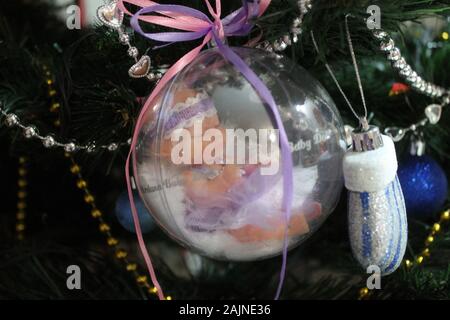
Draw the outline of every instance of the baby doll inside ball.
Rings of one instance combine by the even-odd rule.
[[[281,253],[286,229],[286,215],[282,209],[283,181],[279,134],[271,111],[247,79],[216,50],[212,49],[204,52],[174,78],[146,113],[134,157],[138,189],[142,199],[161,227],[182,244],[212,258],[242,261],[266,258]],[[289,140],[293,159],[294,195],[288,231],[290,247],[300,244],[318,228],[335,207],[343,185],[341,163],[345,148],[342,121],[332,100],[320,84],[303,69],[284,57],[254,49],[234,48],[236,52],[267,86],[275,100]]]

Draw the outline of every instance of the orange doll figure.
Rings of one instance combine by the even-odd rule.
[[[272,240],[283,240],[285,236],[286,226],[286,220],[281,212],[268,221],[271,223],[269,229],[254,225],[247,225],[241,228],[228,231],[231,235],[239,241],[245,243]],[[288,237],[295,237],[307,234],[309,230],[308,218],[320,215],[321,211],[321,205],[315,201],[304,205],[299,208],[292,208],[288,229]]]
[[[179,167],[184,186],[186,211],[185,219],[185,227],[191,230],[201,232],[216,232],[221,231],[227,233],[240,242],[245,243],[270,240],[282,240],[285,235],[285,218],[281,209],[282,179],[280,173],[270,176],[266,176],[261,173],[262,164],[229,164],[223,161],[210,164],[203,162],[195,164],[194,140],[198,138],[201,142],[201,152],[203,153],[208,144],[204,144],[202,135],[209,129],[217,129],[221,131],[224,143],[219,153],[226,158],[226,138],[225,129],[221,125],[212,99],[205,93],[189,89],[177,90],[172,106],[165,114],[161,114],[159,129],[163,131],[156,136],[156,125],[154,126],[155,136],[161,137],[156,144],[159,155],[168,161],[172,162],[172,152],[179,141],[172,141],[172,134],[182,128],[190,137],[190,154],[188,162]],[[293,207],[289,227],[289,236],[299,236],[309,232],[309,227],[306,216],[320,214],[320,205],[307,205],[303,202]],[[194,130],[196,122],[201,122],[201,132]],[[277,198],[272,196],[276,188]]]

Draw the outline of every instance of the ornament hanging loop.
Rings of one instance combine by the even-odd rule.
[[[361,123],[362,125],[366,125],[366,127],[368,127],[367,118],[368,114],[366,101],[362,83],[358,65],[351,36],[348,20],[349,17],[354,17],[350,14],[345,15],[345,27],[347,40],[352,60],[360,94],[364,110],[364,114],[361,118],[356,111],[350,105],[350,107],[355,115],[356,116],[360,119],[360,123],[362,118],[364,119],[366,123]]]
[[[361,117],[359,118],[360,126],[362,131],[367,131],[371,128],[370,127],[369,123],[366,117]]]
[[[410,146],[409,151],[410,155],[417,156],[422,156],[425,154],[426,146],[425,140],[423,136],[423,132],[421,131],[419,132],[413,132],[413,133],[410,138]]]

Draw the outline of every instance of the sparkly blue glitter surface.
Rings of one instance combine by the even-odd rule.
[[[348,205],[349,233],[352,250],[355,257],[365,270],[369,265],[377,265],[380,269],[382,275],[387,275],[392,273],[399,267],[404,255],[406,249],[408,228],[407,224],[406,209],[404,203],[404,199],[397,176],[385,189],[373,192],[349,192]]]
[[[442,208],[447,197],[448,187],[447,179],[445,173],[439,164],[433,159],[427,155],[419,156],[408,155],[399,163],[398,175],[402,188],[406,204],[406,207],[408,216],[416,218],[424,218],[432,215]]]
[[[131,208],[127,192],[123,192],[119,197],[116,203],[115,213],[120,224],[127,230],[134,233],[135,231],[134,220],[133,220]],[[134,199],[139,218],[141,228],[143,233],[148,233],[154,228],[155,224],[150,214],[143,203],[137,195],[135,195]]]

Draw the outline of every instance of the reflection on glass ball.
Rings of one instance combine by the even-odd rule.
[[[201,254],[217,259],[242,261],[266,258],[281,253],[285,232],[285,215],[282,209],[283,183],[278,133],[273,116],[256,91],[241,73],[223,58],[219,52],[213,49],[201,54],[169,83],[145,115],[134,157],[135,173],[140,196],[160,226],[179,242]],[[254,49],[234,48],[236,52],[260,78],[271,92],[278,106],[292,149],[294,184],[294,197],[289,225],[289,243],[291,248],[301,243],[315,231],[332,211],[338,201],[343,184],[341,167],[345,146],[342,121],[332,100],[323,87],[303,69],[284,57]]]

